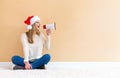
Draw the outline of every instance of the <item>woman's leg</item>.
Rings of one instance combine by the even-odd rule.
[[[36,60],[32,63],[30,64],[32,65],[32,69],[36,69],[36,68],[46,64],[49,62],[51,58],[49,54],[46,54],[44,55],[40,58]]]
[[[24,62],[24,58],[23,58],[19,56],[13,56],[12,59],[11,59],[13,64],[20,66],[25,66]]]

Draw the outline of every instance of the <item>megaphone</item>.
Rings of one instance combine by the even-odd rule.
[[[54,22],[55,23],[47,24],[43,25],[43,29],[55,29],[56,31],[56,23]]]

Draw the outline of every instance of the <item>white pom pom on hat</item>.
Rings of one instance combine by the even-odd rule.
[[[23,22],[28,25],[27,28],[29,30],[33,29],[32,28],[32,26],[36,21],[40,21],[40,18],[37,16],[30,16]]]
[[[31,30],[32,28],[31,24],[30,26],[29,24],[27,27],[28,30]]]

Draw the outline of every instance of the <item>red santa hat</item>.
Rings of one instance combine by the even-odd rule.
[[[36,21],[40,21],[40,18],[37,16],[30,16],[23,22],[28,25],[27,28],[29,30],[33,29],[32,28],[32,26]]]

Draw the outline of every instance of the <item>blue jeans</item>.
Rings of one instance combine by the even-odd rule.
[[[50,60],[51,58],[49,54],[47,54],[43,55],[41,58],[34,60],[36,61],[30,62],[29,60],[30,65],[31,63],[32,69],[36,69],[41,66],[47,64]],[[12,59],[12,63],[16,65],[23,66],[24,67],[25,66],[24,62],[24,58],[23,58],[19,56],[13,56]]]

